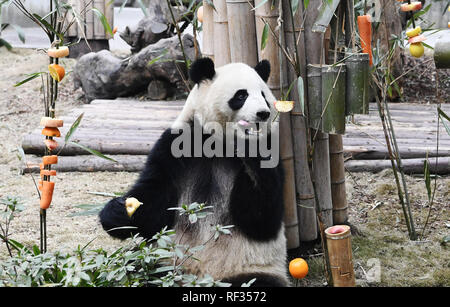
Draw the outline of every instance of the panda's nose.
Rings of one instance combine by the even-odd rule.
[[[264,111],[259,111],[261,112],[257,112],[256,114],[258,118],[264,121],[268,119],[270,115],[270,112]]]

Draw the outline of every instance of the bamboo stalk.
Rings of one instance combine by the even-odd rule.
[[[310,135],[313,135],[311,152],[312,158],[312,178],[316,199],[316,204],[319,218],[326,228],[332,225],[332,211],[331,188],[330,172],[329,151],[328,134],[316,130]],[[305,24],[305,52],[307,64],[318,64],[319,70],[324,62],[323,43],[324,36],[322,32],[313,32],[312,30],[315,21],[319,13],[319,8],[322,3],[321,1],[311,1],[306,11]],[[311,87],[309,82],[313,81],[317,87],[320,78],[317,75],[316,80],[311,80],[308,75],[307,81],[308,95],[309,104],[316,93],[310,92]],[[310,114],[311,117],[311,109]]]
[[[256,31],[254,11],[250,9],[254,6],[254,1],[244,0],[226,0],[227,13],[228,19],[229,38],[231,62],[240,62],[245,63],[251,66],[255,66],[257,63],[257,48]]]
[[[285,175],[284,188],[283,192],[285,213],[284,215],[285,231],[288,249],[298,248],[299,244],[299,238],[297,209],[295,201],[295,183],[292,138],[290,115],[283,112],[280,116],[279,126],[280,132],[280,155]],[[273,69],[267,82],[268,85],[276,98],[281,99],[281,87],[286,87],[283,83],[287,78],[281,76],[286,73],[286,69],[281,60],[277,42],[280,33],[278,29],[275,33],[278,37],[270,35],[267,38],[267,42],[265,48],[261,50],[261,39],[266,22],[273,30],[277,25],[277,20],[279,17],[278,0],[274,1],[272,10],[271,3],[267,2],[256,9],[255,14],[256,31],[257,35],[259,60],[266,59],[270,62]]]
[[[308,154],[308,134],[306,118],[301,109],[298,88],[295,84],[290,93],[291,99],[295,101],[294,108],[291,114],[292,135],[294,156],[294,166],[297,210],[299,225],[299,237],[301,241],[311,241],[317,239],[317,235],[318,231],[317,227],[314,191],[310,173]],[[296,82],[299,73],[303,80],[306,80],[306,71],[304,51],[304,36],[302,35],[303,17],[303,12],[302,5],[299,6],[295,15],[291,16],[290,1],[282,1],[282,7],[284,26],[285,45],[288,50],[292,52],[297,49],[296,59],[299,60],[297,69],[291,65],[288,65],[288,83]],[[304,101],[307,101],[306,96],[308,91],[304,91]]]
[[[330,134],[329,137],[330,163],[330,169],[331,191],[332,197],[333,219],[333,224],[346,224],[348,221],[348,208],[346,195],[345,176],[343,142],[342,135],[334,134]]]
[[[210,58],[214,61],[214,8],[209,4],[207,0],[203,0],[203,20],[202,24],[203,34],[202,40],[203,38],[202,55]]]
[[[214,27],[214,56],[215,66],[218,67],[222,66],[231,62],[230,47],[229,36],[228,23],[227,12],[227,8],[225,0],[214,0],[213,2],[215,9],[213,13]]]

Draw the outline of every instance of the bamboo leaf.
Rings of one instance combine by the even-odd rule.
[[[429,164],[428,159],[425,159],[424,162],[424,173],[425,185],[427,190],[428,198],[429,202],[431,199],[431,181]]]
[[[298,9],[299,4],[299,0],[291,0],[291,2],[292,14],[295,15]]]
[[[12,49],[12,46],[5,40],[0,38],[0,47],[5,46],[5,48],[9,51],[13,50]]]
[[[20,26],[12,24],[11,25],[13,26],[17,33],[19,38],[22,43],[25,43],[25,34],[23,30]]]
[[[74,122],[71,126],[65,137],[65,143],[68,143],[74,133],[78,127],[81,122],[82,119],[84,115],[84,113],[82,113]]]
[[[442,109],[438,107],[438,113],[441,120],[448,134],[450,135],[450,127],[446,122],[444,119],[446,119],[449,123],[450,125],[450,118]]]
[[[298,93],[299,97],[299,101],[301,109],[303,115],[305,114],[304,103],[304,84],[303,80],[301,76],[299,76],[297,82]]]
[[[304,9],[306,10],[307,9],[309,4],[309,0],[304,0]]]
[[[99,19],[101,22],[105,30],[109,35],[114,36],[114,35],[112,32],[111,26],[109,24],[106,18],[103,13],[98,10],[99,9],[93,8],[91,9]]]
[[[32,16],[34,16],[39,22],[43,26],[47,29],[48,32],[53,33],[57,35],[59,35],[58,34],[54,28],[44,19],[42,17],[35,13],[33,13]]]
[[[104,155],[98,151],[93,149],[89,148],[88,147],[81,144],[80,143],[71,141],[69,144],[76,146],[98,157],[118,163],[117,161],[109,157]]]
[[[138,3],[145,17],[148,17],[149,15],[146,7],[142,1],[143,0],[137,0]]]
[[[36,78],[42,74],[47,72],[36,72],[38,73],[34,73],[27,75],[27,78],[21,81],[14,85],[14,87],[17,87],[26,83]]]
[[[262,33],[261,42],[261,50],[264,50],[267,44],[268,37],[269,31],[269,27],[268,23],[265,23],[264,28]]]
[[[268,0],[262,0],[260,3],[255,6],[252,10],[255,10],[266,3]]]

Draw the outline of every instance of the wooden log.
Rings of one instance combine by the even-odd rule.
[[[203,18],[202,27],[203,35],[202,39],[203,41],[202,52],[202,56],[211,58],[214,62],[214,8],[209,4],[207,0],[203,0]]]
[[[80,141],[81,144],[95,150],[107,155],[112,154],[147,155],[158,138],[153,139],[149,139],[136,141],[116,140],[110,141],[106,139],[88,139]],[[43,155],[45,151],[45,146],[42,139],[32,138],[25,138],[21,145],[26,154],[32,154]],[[58,155],[87,155],[89,153],[82,149],[73,145],[67,145]]]
[[[144,168],[147,157],[147,155],[114,155],[108,156],[117,161],[117,163],[91,155],[84,155],[82,156],[67,156],[61,157],[53,167],[57,172],[98,172],[102,171],[115,172],[139,172]],[[42,158],[37,156],[26,155],[27,165],[21,170],[25,173],[40,173],[39,164],[42,160]]]
[[[296,202],[296,197],[294,167],[290,115],[286,113],[281,113],[279,121],[280,151],[280,156],[284,171],[285,177],[283,198],[284,196],[284,215],[285,233],[287,240],[287,248],[291,249],[299,247],[299,237],[298,220]],[[256,30],[258,42],[258,60],[266,59],[270,62],[272,69],[270,76],[267,83],[275,97],[281,99],[280,85],[282,81],[281,72],[285,72],[281,65],[278,46],[276,40],[281,34],[276,29],[277,21],[279,14],[278,8],[279,4],[278,0],[271,3],[267,2],[257,8],[255,15]],[[264,19],[275,32],[278,37],[276,38],[269,34],[265,48],[261,50],[261,38],[265,23],[261,20]],[[245,10],[249,8],[247,3],[242,9]]]
[[[376,173],[386,169],[391,169],[392,167],[390,160],[383,160],[379,159],[377,160],[349,160],[345,162],[345,167],[347,171],[352,172],[371,172]],[[449,156],[445,157],[439,157],[437,165],[436,164],[436,158],[431,156],[428,160],[431,174],[447,175],[450,174],[450,157]],[[403,158],[402,161],[403,169],[406,174],[424,174],[424,164],[425,158],[407,159]]]
[[[214,24],[214,56],[215,66],[218,67],[222,66],[231,62],[230,48],[229,35],[228,25],[227,10],[227,6],[225,0],[214,0],[213,2],[215,9],[213,14]]]
[[[387,151],[386,146],[352,146],[346,145],[344,140],[344,152],[352,155],[354,160],[367,160],[384,159],[388,159],[389,155]],[[450,156],[450,149],[439,149],[438,153],[435,148],[429,147],[431,148],[399,148],[400,156],[401,154],[402,159],[423,158],[425,157],[428,152],[428,157],[433,157],[437,156],[442,157]]]
[[[317,239],[316,205],[308,158],[308,137],[306,120],[301,110],[299,92],[297,86],[294,86],[290,94],[291,99],[295,101],[294,108],[291,114],[292,135],[294,156],[296,199],[299,228],[299,237],[301,241],[311,241]],[[290,50],[296,50],[295,45],[299,51],[300,69],[301,78],[306,81],[304,38],[301,34],[301,29],[303,21],[303,12],[302,5],[299,6],[293,21],[290,12],[290,1],[282,1],[282,18],[284,21],[284,29],[285,46]],[[285,60],[288,66],[288,75],[287,79],[289,84],[296,81],[298,77],[293,66]],[[308,91],[304,91],[303,101],[307,101],[306,96]]]
[[[342,137],[342,135],[330,134],[329,137],[330,165],[331,195],[332,193],[333,221],[334,224],[346,224],[348,221],[348,216],[346,192],[345,179],[344,156]]]
[[[353,264],[351,242],[351,236],[350,227],[346,225],[338,225],[325,229],[326,242],[332,277],[333,287],[355,287],[355,278]]]
[[[240,62],[245,63],[253,67],[257,64],[257,45],[255,19],[254,11],[252,9],[254,6],[254,0],[226,0],[228,23],[228,29],[229,37],[231,62]]]

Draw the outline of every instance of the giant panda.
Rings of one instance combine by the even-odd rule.
[[[244,133],[234,133],[233,138],[243,138],[246,142],[259,137],[260,130],[246,129],[246,124],[267,124],[271,127],[266,132],[266,137],[275,131],[277,124],[277,113],[274,107],[275,98],[266,83],[270,73],[270,63],[263,59],[254,68],[242,63],[231,63],[215,69],[212,59],[200,58],[190,65],[189,77],[195,84],[188,97],[182,110],[170,128],[164,131],[150,152],[145,167],[133,187],[125,194],[108,202],[99,214],[101,224],[112,236],[124,239],[137,232],[145,238],[150,238],[165,226],[176,230],[175,242],[191,246],[203,244],[211,235],[211,225],[234,225],[231,235],[222,235],[215,241],[211,241],[200,251],[195,254],[197,259],[183,263],[186,272],[201,276],[208,274],[214,278],[237,286],[256,278],[252,286],[289,286],[286,261],[287,251],[283,220],[283,171],[280,162],[273,167],[261,167],[261,161],[272,158],[258,154],[251,156],[248,151],[232,157],[187,155],[179,157],[173,155],[173,146],[180,134],[181,128],[199,126],[205,130],[211,123],[224,128],[227,123],[239,130],[243,126]],[[169,208],[194,202],[203,203],[212,207],[212,214],[192,225]],[[126,213],[125,199],[133,197],[143,203],[130,218]],[[136,230],[124,229],[113,229],[124,226],[134,226]],[[201,142],[205,142],[212,133],[202,136]]]

